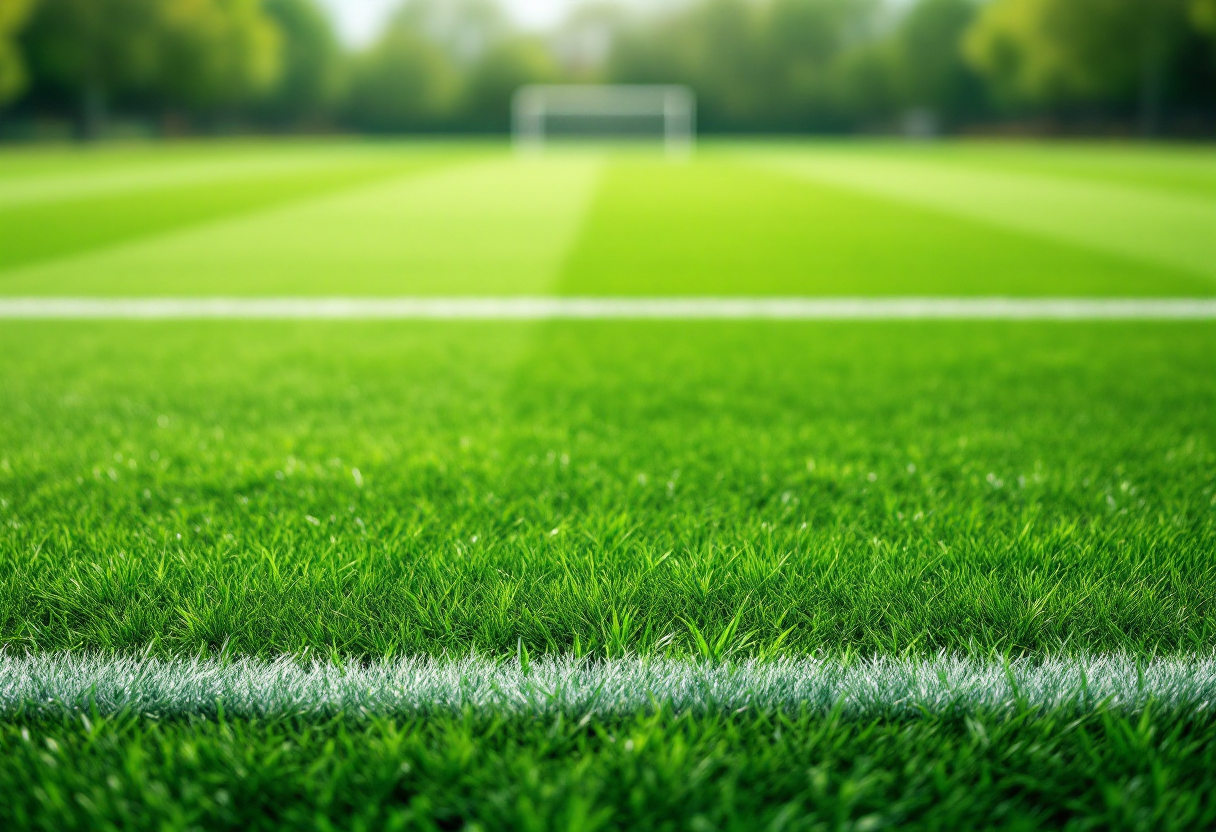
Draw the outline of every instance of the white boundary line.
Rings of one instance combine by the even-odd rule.
[[[637,319],[684,320],[1216,320],[1216,298],[1147,298],[1143,299],[1027,298],[735,298],[713,297],[661,298],[523,297],[396,297],[374,298],[329,297],[227,298],[28,298],[0,298],[0,319],[97,319],[150,320],[175,319],[464,320]]]
[[[848,662],[798,658],[716,664],[688,660],[636,657],[591,662],[567,656],[545,656],[525,664],[513,659],[408,657],[342,665],[283,657],[276,660],[163,659],[90,653],[13,654],[0,651],[0,718],[18,713],[132,712],[159,715],[214,715],[220,703],[230,716],[277,714],[395,714],[472,709],[525,716],[555,712],[606,715],[646,710],[660,703],[675,710],[800,709],[827,711],[835,707],[848,715],[995,712],[1024,708],[1135,711],[1146,707],[1185,712],[1208,711],[1216,701],[1216,657],[1196,655],[1148,659],[1120,653],[1003,661],[947,654],[920,658],[878,657]]]

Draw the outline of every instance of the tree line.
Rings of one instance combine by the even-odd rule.
[[[600,0],[578,7],[553,32],[520,32],[494,0],[404,0],[373,42],[360,50],[345,49],[317,0],[0,0],[0,125],[70,120],[82,136],[100,135],[114,118],[138,118],[165,130],[204,131],[224,128],[388,132],[492,132],[507,129],[511,94],[526,82],[685,83],[697,91],[702,129],[725,132],[956,131],[978,129],[1211,134],[1216,128],[1216,0],[689,0],[660,13],[641,13]]]

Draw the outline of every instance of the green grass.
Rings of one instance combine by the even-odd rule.
[[[1148,148],[1138,143],[1040,142],[1014,142],[967,145],[953,144],[917,148],[915,152],[925,155],[939,154],[946,159],[968,165],[973,156],[977,168],[998,169],[1146,188],[1208,198],[1216,197],[1216,161],[1209,146],[1180,144]]]
[[[336,661],[415,655],[701,657],[721,662],[759,655],[1042,657],[1063,655],[1210,656],[1216,648],[1216,327],[1213,323],[851,322],[0,322],[0,643],[10,650],[232,657],[306,653]],[[1216,290],[1216,155],[1206,148],[1000,144],[720,144],[679,166],[637,153],[561,154],[529,162],[494,147],[300,142],[0,152],[0,296],[783,295],[1211,296]],[[785,709],[673,714],[661,708],[623,718],[575,720],[476,715],[320,720],[6,716],[0,726],[0,826],[19,828],[749,828],[1200,828],[1214,824],[1209,787],[1216,739],[1210,719],[1160,710],[1027,711],[872,718]]]
[[[977,295],[1050,296],[1211,294],[1216,283],[1157,264],[1116,256],[1104,250],[1024,233],[1021,229],[979,222],[965,211],[959,216],[881,199],[828,183],[804,180],[740,154],[677,167],[658,161],[627,161],[614,164],[606,174],[579,245],[572,252],[561,288],[567,294],[650,295]],[[965,202],[991,199],[983,182],[959,196]],[[831,155],[825,163],[831,171],[851,172],[851,159]],[[900,164],[882,157],[865,156],[854,163],[864,172],[879,164]],[[918,163],[913,168],[926,178],[935,176],[934,167]],[[1209,227],[1216,227],[1216,209],[1209,208]]]
[[[1216,583],[1216,355],[1211,324],[551,324],[7,324],[0,336],[7,410],[0,436],[5,570],[0,583],[0,637],[13,646],[193,652],[229,641],[238,652],[272,653],[310,648],[361,654],[514,650],[519,638],[533,650],[650,648],[665,636],[689,647],[694,627],[716,635],[737,615],[759,646],[787,630],[789,650],[1206,650],[1216,647],[1216,625],[1207,602]]]
[[[398,720],[158,722],[126,717],[0,724],[0,823],[11,829],[376,829],[695,830],[962,829],[966,828],[1180,830],[1208,828],[1216,821],[1209,780],[1216,761],[1216,726],[1208,716],[1192,720],[1134,718],[1102,712],[1081,719],[1054,715],[859,721],[794,713],[679,715],[664,712],[590,724],[567,720],[524,720],[463,716]]]
[[[1216,246],[1209,231],[1216,226],[1216,206],[1211,197],[1179,193],[1174,189],[1130,186],[1123,182],[992,169],[946,161],[939,157],[909,158],[829,152],[775,155],[761,159],[767,166],[814,182],[863,193],[987,226],[1110,255],[1157,269],[1189,274],[1193,282],[1211,282],[1216,275]],[[1159,279],[1152,282],[1157,293],[1169,294],[1178,290]],[[1105,292],[1128,291],[1111,282]],[[982,276],[972,275],[977,285],[982,285]]]
[[[459,147],[301,144],[276,152],[265,146],[161,150],[142,157],[125,150],[80,158],[62,154],[9,154],[21,173],[0,178],[0,293],[11,295],[319,295],[340,294],[843,295],[1208,296],[1216,292],[1216,250],[1211,242],[1216,212],[1209,189],[1211,153],[1158,150],[1089,152],[970,145],[911,149],[895,145],[724,145],[712,147],[687,165],[672,164],[645,154],[562,154],[539,161],[520,161],[484,144]]]
[[[203,153],[183,159],[176,155],[169,160],[137,157],[122,165],[96,165],[87,170],[0,178],[0,272],[20,266],[113,247],[213,222],[250,215],[297,201],[311,199],[442,165],[458,154],[436,150],[404,153],[378,148],[320,147],[307,150],[256,149],[232,157],[234,151]]]

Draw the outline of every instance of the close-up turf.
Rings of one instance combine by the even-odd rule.
[[[1216,824],[1216,152],[1199,146],[1008,142],[705,142],[690,160],[609,147],[519,156],[492,142],[261,141],[0,150],[0,794],[0,827],[18,829],[956,829],[1201,829]],[[849,315],[806,313],[809,300],[852,302]],[[732,302],[773,300],[772,315]]]

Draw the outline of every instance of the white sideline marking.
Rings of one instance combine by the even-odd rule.
[[[644,711],[660,703],[675,710],[735,710],[745,707],[827,711],[837,706],[846,715],[991,712],[1062,708],[1085,714],[1096,709],[1195,712],[1207,710],[1216,699],[1216,659],[1211,655],[1146,658],[1123,654],[1096,654],[1003,661],[947,654],[918,658],[879,657],[849,661],[786,657],[767,662],[748,660],[717,664],[681,659],[634,657],[594,661],[565,656],[543,656],[527,664],[472,655],[461,658],[409,657],[340,664],[283,657],[276,660],[171,658],[88,653],[14,654],[0,650],[0,718],[22,713],[131,712],[154,715],[214,715],[220,703],[229,716],[365,714],[387,715],[472,709],[519,715],[563,713],[603,715]]]
[[[180,319],[466,320],[635,319],[686,320],[1206,320],[1216,319],[1216,299],[1196,298],[1095,299],[997,298],[735,298],[713,297],[662,298],[524,297],[397,297],[375,298],[318,297],[240,298],[27,298],[0,298],[0,319],[120,319],[143,320]]]

